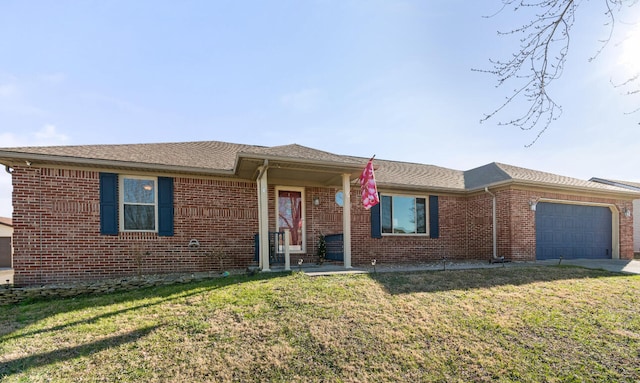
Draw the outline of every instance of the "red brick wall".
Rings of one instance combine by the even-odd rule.
[[[254,247],[254,235],[257,231],[257,203],[255,183],[248,182],[205,180],[179,177],[174,179],[174,237],[160,237],[153,233],[121,233],[116,236],[100,235],[99,196],[99,172],[88,171],[47,169],[16,167],[13,176],[14,193],[13,198],[15,234],[15,254],[14,258],[15,280],[16,285],[44,284],[115,277],[128,275],[179,272],[216,271],[246,267],[253,261]],[[197,239],[201,246],[197,249],[188,248],[190,239]],[[221,252],[223,261],[217,256]]]
[[[468,197],[465,211],[467,219],[466,224],[467,231],[468,251],[470,257],[476,259],[484,259],[489,260],[493,254],[492,223],[492,198],[488,193],[483,193]]]
[[[491,192],[496,195],[497,227],[497,255],[513,261],[534,261],[536,244],[535,212],[530,209],[529,201],[537,201],[541,198],[562,201],[573,201],[581,203],[595,203],[615,205],[619,212],[623,211],[623,207],[631,208],[630,201],[603,198],[596,198],[588,196],[556,193],[545,191],[535,191],[510,188]],[[469,236],[469,252],[474,259],[489,259],[492,253],[492,198],[487,192],[468,197],[468,219],[467,224]],[[627,217],[619,213],[620,259],[633,259],[633,217]]]
[[[374,258],[379,263],[423,262],[440,260],[445,256],[449,259],[468,259],[466,235],[464,223],[466,201],[461,197],[439,196],[439,238],[431,238],[427,236],[395,235],[385,235],[381,238],[371,238],[370,212],[364,209],[361,204],[357,192],[352,191],[351,199],[352,203],[352,265],[368,265]]]
[[[144,274],[179,272],[218,271],[242,268],[254,263],[254,234],[258,231],[258,213],[256,183],[243,181],[198,179],[181,177],[174,178],[174,237],[160,237],[153,233],[121,233],[116,236],[100,235],[99,172],[93,171],[15,167],[13,175],[14,239],[15,284],[22,285],[57,283]],[[385,236],[371,239],[370,213],[359,202],[357,189],[351,191],[352,241],[352,265],[368,265],[373,258],[380,263],[419,262],[439,260],[489,259],[492,253],[491,196],[485,192],[467,196],[439,195],[439,239],[422,236]],[[544,198],[613,204],[622,212],[623,207],[632,208],[630,201],[617,200],[506,188],[494,191],[497,201],[497,254],[511,260],[535,260],[535,213],[529,209],[529,201]],[[305,191],[307,253],[292,255],[292,265],[301,257],[307,262],[315,262],[319,234],[342,233],[342,209],[334,203],[335,188],[307,187]],[[619,214],[621,259],[633,258],[633,218]],[[275,230],[275,186],[269,186],[269,230]],[[197,239],[201,246],[197,249],[188,248],[190,239]],[[320,205],[312,203],[317,197]]]

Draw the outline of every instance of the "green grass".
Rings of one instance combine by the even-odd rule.
[[[0,307],[0,380],[8,382],[163,382],[224,381],[441,382],[619,382],[640,380],[640,276],[624,276],[601,271],[567,267],[529,267],[502,269],[308,277],[299,273],[235,277],[105,296],[25,303],[20,305]]]

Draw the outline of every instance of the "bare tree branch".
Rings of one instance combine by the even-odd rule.
[[[508,9],[521,12],[534,11],[531,21],[517,28],[507,32],[498,32],[499,36],[518,35],[520,43],[519,50],[507,60],[489,60],[494,68],[487,70],[473,70],[491,74],[497,77],[497,88],[513,81],[520,84],[499,107],[484,116],[480,122],[484,122],[503,112],[508,105],[523,100],[529,105],[524,112],[509,120],[498,122],[502,126],[512,125],[526,131],[537,129],[538,134],[527,146],[533,145],[549,127],[556,120],[562,115],[562,107],[548,94],[549,86],[562,76],[570,45],[570,31],[574,24],[576,11],[582,2],[575,0],[502,0],[502,7],[494,16]],[[601,45],[589,61],[596,59],[611,40],[616,20],[615,16],[625,4],[629,6],[636,4],[638,0],[599,0],[605,2],[605,24],[609,30],[608,36],[600,41]],[[637,90],[628,94],[637,94]]]

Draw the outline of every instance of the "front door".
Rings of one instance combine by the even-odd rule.
[[[294,252],[303,252],[305,247],[304,208],[304,189],[300,188],[277,188],[277,212],[278,216],[277,221],[277,231],[281,231],[285,229],[289,229],[291,238],[290,245],[290,250]]]

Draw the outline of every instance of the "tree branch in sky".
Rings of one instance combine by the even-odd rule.
[[[483,122],[505,112],[505,108],[511,104],[524,100],[525,110],[514,118],[498,122],[501,126],[511,125],[527,131],[537,129],[537,134],[528,146],[533,145],[547,129],[562,113],[562,108],[549,93],[550,85],[562,76],[570,45],[570,33],[575,21],[576,11],[583,2],[572,0],[502,0],[503,5],[496,15],[508,9],[522,13],[531,12],[530,21],[515,29],[505,32],[498,32],[499,36],[518,36],[520,49],[505,60],[489,60],[494,68],[486,70],[474,70],[491,74],[497,77],[497,87],[505,86],[509,83],[515,83],[516,87],[500,106],[482,118]],[[636,4],[638,0],[600,0],[605,4],[605,24],[609,29],[609,34],[601,43],[592,60],[598,56],[610,41],[616,21],[615,17],[622,7]],[[637,75],[635,79],[630,80],[619,86],[627,86],[637,80]]]

